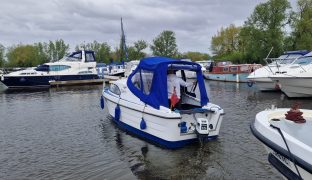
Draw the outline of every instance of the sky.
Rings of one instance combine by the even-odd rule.
[[[120,18],[123,17],[123,22],[127,45],[131,45],[138,40],[144,40],[151,44],[154,38],[158,36],[162,31],[167,30],[175,32],[179,52],[184,52],[193,51],[205,53],[211,53],[210,48],[211,39],[222,27],[226,27],[232,24],[239,26],[243,24],[251,14],[258,3],[265,2],[265,0],[45,0],[41,1],[37,0],[7,0],[1,2],[0,11],[0,43],[7,47],[16,44],[32,44],[36,42],[47,42],[50,40],[62,39],[69,44],[72,50],[78,44],[91,42],[95,40],[99,42],[107,42],[113,49],[119,45],[121,33],[120,22]]]

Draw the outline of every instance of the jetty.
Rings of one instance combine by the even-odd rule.
[[[117,80],[122,78],[118,76],[107,76],[107,75],[103,77],[105,78],[99,79],[95,79],[83,80],[79,80],[63,81],[51,81],[49,82],[52,87],[66,86],[77,85],[83,85],[98,84],[109,83]]]

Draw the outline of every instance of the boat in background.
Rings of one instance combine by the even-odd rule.
[[[262,67],[262,65],[260,64],[231,64],[233,63],[229,61],[225,61],[223,62],[218,62],[214,64],[216,65],[212,64],[209,68],[209,70],[204,73],[204,77],[209,80],[223,81],[230,82],[248,82],[247,77],[250,73]]]
[[[300,73],[292,74],[280,74],[272,76],[269,77],[274,81],[278,81],[279,82],[281,87],[281,91],[285,93],[288,97],[312,97],[312,69],[308,70],[310,71]]]
[[[98,84],[103,83],[103,81],[99,81],[99,77],[96,70],[96,63],[94,53],[93,51],[87,51],[83,50],[74,52],[68,56],[67,56],[56,62],[46,63],[34,68],[26,68],[28,69],[13,72],[1,76],[1,82],[9,88],[47,88],[54,85],[63,85],[86,84]]]
[[[125,77],[128,77],[136,68],[140,61],[138,60],[131,60],[133,61],[126,62],[125,69]]]
[[[99,72],[102,72],[100,73],[108,76],[121,76],[123,77],[125,73],[125,65],[121,64],[118,64],[113,63],[106,65],[99,68]]]
[[[247,78],[251,85],[249,86],[251,86],[255,83],[257,87],[260,91],[275,91],[280,90],[280,83],[272,80],[269,76],[276,74],[284,73],[283,72],[284,67],[289,65],[293,63],[297,59],[309,53],[309,51],[305,50],[301,50],[297,51],[288,51],[284,52],[284,54],[277,58],[266,58],[265,61],[268,64],[256,70],[249,74]]]
[[[212,62],[213,64],[213,61],[211,60],[204,60],[200,61],[195,61],[195,63],[198,63],[201,67],[202,72],[203,74],[207,71],[208,71],[211,65]],[[193,79],[197,78],[196,77],[196,72],[192,71],[185,70],[184,72],[186,76],[186,78]],[[182,59],[182,60],[191,62],[191,60],[189,59]],[[180,76],[179,74],[178,76]]]
[[[104,63],[97,63],[96,66],[96,70],[98,74],[98,76],[102,79],[104,79],[105,73],[104,71],[106,71],[106,64]]]
[[[312,179],[312,141],[311,137],[312,133],[312,110],[300,109],[295,105],[290,109],[280,108],[278,109],[273,107],[257,114],[254,121],[251,125],[251,130],[254,136],[264,144],[268,153],[268,160],[274,167],[288,179]]]
[[[161,57],[149,57],[141,60],[138,66],[130,75],[127,79],[124,78],[111,83],[110,87],[103,89],[101,100],[101,107],[104,108],[104,104],[106,104],[110,115],[114,117],[113,121],[121,128],[138,136],[161,146],[172,149],[182,147],[192,142],[215,139],[219,134],[224,112],[218,105],[210,103],[207,95],[200,65],[196,63]],[[189,81],[185,78],[184,70],[191,70],[197,72],[197,84],[190,88],[181,88],[181,108],[173,109],[169,108],[167,82],[167,73],[168,69],[177,70],[185,81]]]

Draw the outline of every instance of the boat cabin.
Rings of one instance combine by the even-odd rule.
[[[81,50],[83,51],[78,51],[74,52],[68,56],[66,56],[62,59],[59,61],[70,61],[87,62],[96,62],[94,51],[87,51]]]
[[[176,75],[181,72],[181,78],[185,81],[192,81],[187,79],[186,79],[184,71],[187,70],[196,72],[196,83],[191,87],[180,87],[181,99],[181,109],[179,110],[184,110],[194,108],[199,108],[207,104],[209,100],[208,99],[201,69],[201,66],[197,63],[162,57],[153,57],[149,58],[142,59],[137,67],[129,76],[127,83],[129,90],[143,102],[157,109],[161,106],[169,108],[168,93],[168,86],[167,82],[168,70],[172,70],[176,72]]]
[[[215,64],[215,66],[212,65],[212,68],[209,69],[212,70],[208,73],[215,74],[237,74],[246,73],[250,73],[256,70],[257,69],[262,67],[262,65],[260,64],[232,64],[232,63],[228,61],[226,62],[219,62]]]

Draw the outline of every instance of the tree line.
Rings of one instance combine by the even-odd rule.
[[[29,67],[36,66],[43,63],[56,61],[69,54],[69,44],[67,44],[61,39],[58,40],[24,45],[25,44],[14,45],[7,48],[0,44],[0,67]],[[83,49],[88,50],[94,50],[97,62],[106,63],[128,61],[142,59],[148,55],[142,51],[149,46],[147,42],[143,40],[139,40],[133,43],[133,46],[127,46],[126,50],[128,57],[127,59],[125,49],[120,46],[113,49],[105,42],[99,42],[95,41],[88,43],[82,43],[75,46],[75,50]],[[193,61],[200,60],[209,59],[210,56],[206,53],[194,52],[179,53],[177,47],[175,35],[174,31],[165,30],[156,37],[150,47],[154,56],[163,56],[177,58],[183,58],[192,59]]]
[[[296,50],[312,50],[312,0],[297,0],[297,9],[293,10],[287,0],[270,0],[256,6],[253,12],[241,27],[237,27],[232,24],[227,27],[221,29],[211,38],[211,50],[215,56],[215,59],[226,60],[230,60],[236,63],[263,63],[262,59],[266,57],[272,47],[274,47],[269,57],[277,57],[285,51]]]

